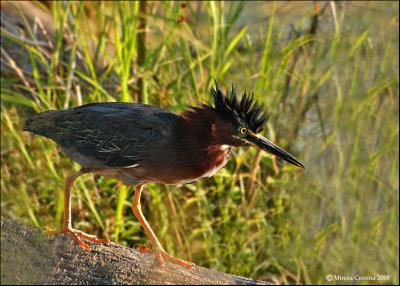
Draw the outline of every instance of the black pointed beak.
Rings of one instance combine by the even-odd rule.
[[[244,138],[248,141],[252,143],[261,149],[267,152],[277,156],[282,159],[292,164],[305,169],[307,168],[294,157],[279,147],[277,146],[261,135],[252,133],[249,132]]]

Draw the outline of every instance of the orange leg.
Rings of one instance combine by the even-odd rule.
[[[189,268],[193,268],[194,264],[185,261],[174,257],[165,252],[165,251],[158,240],[144,216],[141,210],[140,198],[143,187],[143,185],[137,185],[136,188],[134,198],[132,204],[132,208],[135,215],[138,220],[145,231],[152,244],[156,258],[161,265],[165,264],[164,263],[163,258],[179,264]]]
[[[82,237],[90,241],[98,243],[110,243],[111,241],[107,239],[97,239],[97,237],[72,228],[71,219],[71,200],[70,191],[73,183],[78,177],[86,172],[82,169],[77,172],[67,177],[64,182],[64,213],[63,228],[60,230],[53,230],[43,232],[46,234],[69,233],[83,248],[89,250],[89,246],[82,241],[79,237]]]

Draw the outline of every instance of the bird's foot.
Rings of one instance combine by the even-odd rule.
[[[45,231],[42,233],[47,234],[49,234],[68,233],[77,241],[80,246],[89,251],[90,247],[79,238],[80,237],[84,238],[92,242],[99,243],[111,243],[111,241],[107,239],[97,239],[96,235],[91,235],[78,230],[76,230],[72,228],[64,228],[66,229],[56,230]]]
[[[188,268],[192,268],[196,265],[193,263],[191,263],[181,259],[175,257],[169,254],[162,249],[157,249],[153,251],[148,248],[141,246],[139,246],[138,250],[146,252],[154,253],[155,256],[157,260],[160,263],[161,267],[164,263],[164,258],[170,261],[178,264]]]
[[[156,258],[160,264],[161,265],[163,265],[164,262],[163,259],[164,258],[170,261],[178,264],[188,268],[192,268],[196,265],[194,263],[188,262],[184,260],[177,258],[169,254],[163,250],[157,250],[153,253],[156,255]]]

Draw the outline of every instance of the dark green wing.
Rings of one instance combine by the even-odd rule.
[[[143,104],[125,103],[100,103],[96,104],[90,104],[63,111],[47,111],[33,116],[27,120],[25,130],[45,136],[55,141],[62,147],[68,149],[72,148],[84,156],[103,161],[106,166],[119,167],[133,166],[138,164],[156,148],[162,148],[166,137],[171,132],[171,128],[181,117],[177,114],[161,108]]]

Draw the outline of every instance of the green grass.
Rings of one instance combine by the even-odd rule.
[[[61,227],[63,214],[62,179],[80,167],[68,159],[52,141],[22,132],[23,122],[31,114],[49,109],[63,109],[91,102],[120,101],[140,101],[180,112],[189,104],[211,100],[209,89],[215,77],[222,85],[234,83],[238,91],[253,90],[257,99],[270,107],[271,118],[264,133],[267,137],[294,155],[308,167],[305,173],[253,148],[236,149],[227,167],[206,181],[182,186],[147,184],[142,199],[144,213],[166,250],[175,256],[221,271],[261,279],[273,276],[283,283],[343,284],[347,281],[325,281],[326,274],[348,276],[357,274],[363,276],[389,275],[389,280],[372,281],[376,284],[399,284],[399,38],[398,33],[399,7],[397,2],[348,2],[340,6],[327,7],[320,17],[316,33],[309,33],[314,8],[312,3],[212,2],[199,3],[167,2],[149,4],[147,15],[139,14],[139,2],[99,3],[90,4],[54,2],[53,10],[55,31],[53,46],[42,48],[32,30],[24,38],[37,43],[28,43],[23,37],[2,32],[2,62],[9,64],[7,56],[13,57],[23,76],[1,71],[1,214],[26,223],[51,229]],[[131,210],[132,188],[115,189],[116,181],[89,174],[81,177],[75,182],[72,194],[73,222],[75,228],[131,246],[135,244],[148,245],[148,240]],[[146,43],[138,41],[139,19],[147,19]],[[145,61],[138,65],[138,45],[146,47]],[[70,43],[63,38],[66,32],[72,37]],[[14,45],[22,47],[19,55]],[[369,281],[352,281],[363,285]],[[182,15],[186,21],[178,22]]]

